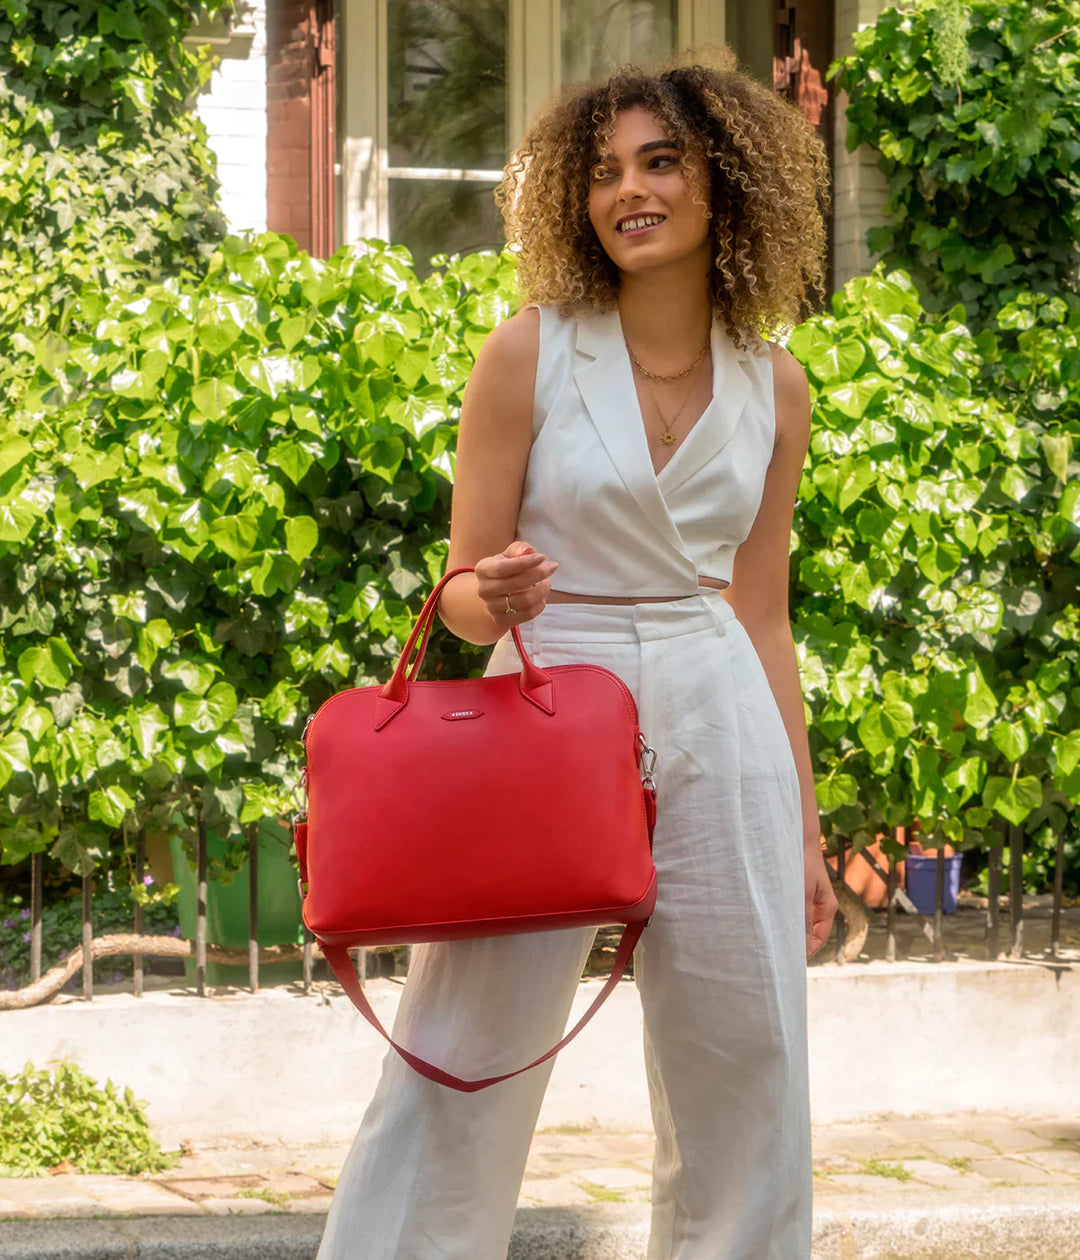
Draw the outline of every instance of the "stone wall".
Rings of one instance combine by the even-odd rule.
[[[221,207],[233,231],[265,231],[267,226],[266,159],[266,0],[244,0],[229,33],[217,23],[195,28],[187,37],[190,43],[209,43],[221,60],[208,84],[196,101],[196,112],[209,132],[209,142],[218,159],[218,173],[221,184]]]
[[[835,283],[838,288],[854,276],[868,272],[874,264],[865,240],[867,229],[884,221],[881,208],[886,196],[886,180],[877,168],[875,155],[864,147],[851,154],[847,151],[846,94],[840,93],[836,102],[834,144],[834,255]],[[836,0],[836,57],[852,52],[852,37],[859,28],[874,22],[882,10],[888,6],[888,0]]]

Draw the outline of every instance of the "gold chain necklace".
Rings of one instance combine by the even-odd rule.
[[[681,371],[668,375],[653,372],[644,367],[637,358],[628,342],[625,342],[629,356],[633,364],[645,378],[666,383],[671,383],[685,376],[694,370],[702,361],[710,345],[711,337],[707,336],[701,349],[694,361]]]
[[[694,385],[692,381],[683,400],[669,422],[665,420],[663,412],[658,403],[651,385],[646,379],[644,384],[654,408],[660,418],[663,430],[660,436],[661,443],[666,446],[674,446],[679,439],[673,431],[674,426],[680,417],[694,391]]]

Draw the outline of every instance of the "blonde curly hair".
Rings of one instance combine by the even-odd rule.
[[[619,112],[639,105],[651,111],[679,148],[693,197],[710,212],[713,256],[711,295],[716,312],[735,341],[744,346],[796,324],[803,315],[811,291],[824,296],[825,214],[828,204],[828,167],[824,145],[799,109],[736,68],[733,56],[725,50],[711,63],[674,64],[653,74],[627,65],[603,82],[573,86],[536,115],[495,192],[509,242],[518,252],[518,283],[525,301],[559,306],[568,315],[611,309],[617,298],[620,274],[600,244],[588,216],[591,170],[608,145]],[[709,186],[701,188],[700,163],[708,170]]]

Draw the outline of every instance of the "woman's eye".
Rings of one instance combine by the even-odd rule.
[[[613,172],[612,172],[607,168],[599,167],[594,169],[593,174],[594,181],[601,181],[612,177]]]
[[[677,159],[671,156],[659,156],[653,159],[652,165],[653,169],[664,169],[676,163]]]

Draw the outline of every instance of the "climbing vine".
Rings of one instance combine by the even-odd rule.
[[[977,328],[992,320],[995,309],[1024,291],[1076,292],[1080,251],[1080,0],[1033,6],[1024,0],[925,0],[917,5],[885,10],[874,24],[855,34],[855,51],[832,68],[848,97],[848,147],[864,144],[875,150],[888,181],[885,225],[870,232],[869,245],[891,267],[909,270],[930,310],[946,311],[959,299]]]

